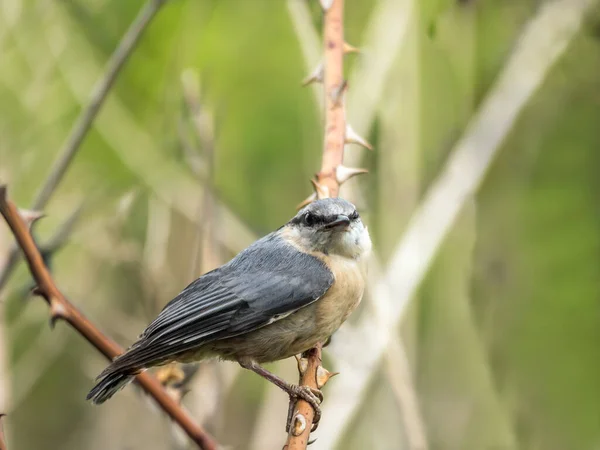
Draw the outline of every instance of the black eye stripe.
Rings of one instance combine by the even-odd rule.
[[[301,224],[308,227],[312,227],[321,224],[326,224],[331,222],[337,218],[338,214],[329,215],[325,216],[321,214],[317,214],[314,212],[309,211],[305,211],[304,213],[293,218],[289,223],[296,224]],[[360,215],[355,209],[348,216],[349,219],[353,221],[359,219]]]
[[[307,212],[304,216],[304,223],[308,226],[312,226],[319,222],[319,217],[309,212]]]

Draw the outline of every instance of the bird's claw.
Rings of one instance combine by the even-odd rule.
[[[311,432],[316,430],[321,417],[321,410],[320,405],[323,400],[323,395],[321,391],[304,385],[291,385],[289,390],[290,400],[290,406],[288,412],[288,418],[285,431],[289,433],[294,417],[294,409],[295,403],[299,398],[310,404],[314,411],[313,425],[311,429]]]

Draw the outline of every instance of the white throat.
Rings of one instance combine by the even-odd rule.
[[[352,259],[357,259],[361,258],[369,253],[372,245],[368,231],[360,220],[351,224],[347,230],[321,231],[299,227],[286,227],[282,232],[290,242],[304,251],[311,251],[340,256]]]

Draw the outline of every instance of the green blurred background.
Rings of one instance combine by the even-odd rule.
[[[321,113],[312,87],[300,89],[300,81],[318,61],[308,52],[312,27],[320,34],[322,15],[317,0],[171,0],[158,12],[127,63],[36,230],[41,243],[50,238],[79,205],[83,209],[66,245],[51,260],[58,285],[98,326],[126,347],[165,303],[198,274],[224,262],[250,242],[285,222],[311,190],[308,180],[319,169],[322,139]],[[467,200],[408,309],[401,331],[413,381],[404,380],[419,402],[414,413],[426,431],[427,448],[445,450],[598,450],[600,446],[600,205],[597,198],[600,157],[600,10],[592,0],[559,1],[566,17],[587,5],[573,38],[518,115],[475,197]],[[367,176],[349,183],[341,193],[357,203],[371,230],[377,255],[385,264],[422,197],[446,165],[448,156],[505,67],[527,25],[555,0],[345,0],[346,39],[365,51],[345,58],[350,85],[349,116],[377,149],[373,154],[352,145],[346,155],[371,171]],[[108,59],[144,2],[129,0],[0,0],[0,178],[20,206],[30,205]],[[187,448],[167,422],[131,387],[102,407],[91,407],[84,398],[106,361],[63,323],[49,331],[47,306],[26,294],[32,282],[22,264],[0,294],[0,412],[5,412],[9,449],[148,449]],[[231,364],[202,364],[183,403],[223,444],[240,449],[280,448],[284,440],[285,396]],[[394,373],[377,367],[358,414],[337,440],[338,449],[418,449],[411,440],[402,400],[392,388]],[[186,90],[199,89],[201,133],[197,134]],[[296,378],[294,361],[285,361],[271,368],[291,380]],[[8,228],[0,225],[0,250],[4,256],[12,242]],[[388,59],[381,75],[369,77],[369,60]],[[396,27],[406,28],[398,40],[388,39]]]

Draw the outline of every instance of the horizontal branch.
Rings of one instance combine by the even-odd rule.
[[[24,255],[32,275],[37,285],[35,293],[43,297],[49,305],[51,314],[51,325],[61,318],[66,322],[107,358],[111,360],[123,352],[120,346],[99,331],[76,307],[67,300],[57,287],[43,260],[30,232],[28,223],[24,219],[14,204],[7,199],[6,186],[0,186],[0,212],[6,221]],[[187,435],[203,450],[217,450],[217,445],[213,438],[204,431],[175,400],[170,397],[159,382],[148,373],[142,373],[136,376],[136,381],[145,392],[149,394],[163,411],[184,430]]]

